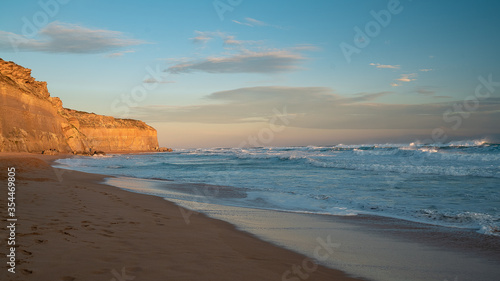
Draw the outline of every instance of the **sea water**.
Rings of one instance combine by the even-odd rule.
[[[339,215],[369,214],[392,217],[451,227],[473,229],[489,235],[500,235],[500,145],[483,141],[463,141],[444,144],[381,144],[284,147],[181,149],[166,153],[108,155],[104,157],[76,157],[57,160],[57,167],[110,175],[172,181],[176,184],[162,186],[163,192],[145,187],[140,191],[170,198],[225,205],[308,213]],[[180,183],[200,183],[188,189]],[[207,188],[207,185],[223,186]]]

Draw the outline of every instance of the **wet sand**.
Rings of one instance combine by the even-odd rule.
[[[264,240],[306,255],[329,267],[339,269],[355,276],[359,276],[372,280],[389,281],[412,280],[418,281],[431,280],[450,281],[461,280],[496,280],[500,274],[500,237],[481,234],[471,230],[443,227],[397,219],[370,215],[339,216],[297,213],[218,205],[212,203],[209,197],[204,196],[197,202],[181,200],[183,193],[203,189],[206,195],[213,194],[219,197],[238,197],[243,190],[233,188],[204,185],[195,189],[188,184],[162,181],[118,177],[106,179],[106,183],[137,192],[147,192],[163,197],[193,211],[184,213],[189,219],[203,212],[211,217],[229,222],[242,230],[255,235]]]
[[[0,251],[3,265],[0,280],[70,281],[75,280],[339,280],[361,280],[349,277],[343,272],[318,265],[305,256],[261,240],[250,234],[238,230],[231,224],[199,214],[190,216],[188,224],[180,210],[178,206],[159,197],[128,192],[108,185],[100,184],[105,176],[52,168],[48,163],[62,156],[48,156],[24,154],[4,154],[0,155],[0,180],[5,190],[0,198],[5,226],[0,229],[2,244]],[[17,218],[15,234],[16,247],[15,274],[8,272],[5,264],[9,250],[6,244],[9,234],[6,221],[7,193],[7,167],[16,167],[15,219]]]

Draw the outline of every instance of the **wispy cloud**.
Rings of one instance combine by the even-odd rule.
[[[114,52],[116,53],[107,54],[106,57],[114,58],[116,57],[120,57],[127,53],[133,53],[136,51],[130,50],[126,50],[128,51]]]
[[[253,27],[253,25],[249,23],[245,22],[241,22],[236,20],[232,20],[232,22],[242,25],[244,25],[248,26]]]
[[[231,124],[261,122],[267,122],[272,119],[273,108],[281,109],[286,108],[286,115],[295,117],[289,126],[301,128],[339,129],[432,129],[441,124],[445,125],[441,115],[452,106],[453,102],[425,104],[385,104],[377,102],[378,98],[391,94],[390,92],[361,93],[348,95],[338,95],[333,89],[325,87],[297,87],[271,86],[269,87],[249,87],[212,93],[205,98],[209,103],[186,106],[154,106],[133,108],[133,114],[142,120],[153,122],[192,122],[210,124]],[[488,101],[480,104],[474,116],[486,128],[497,128],[496,120],[500,117],[500,99],[488,99]],[[467,124],[462,128],[467,130]]]
[[[414,78],[418,75],[415,73],[411,73],[409,74],[402,74],[400,78],[395,80],[402,82],[409,82],[417,80]]]
[[[260,52],[246,51],[236,54],[228,56],[209,57],[205,59],[190,61],[182,63],[169,67],[166,71],[173,74],[187,73],[199,71],[199,72],[218,73],[277,73],[291,71],[299,69],[298,64],[305,58],[299,54],[284,50],[280,50],[276,51],[264,51]]]
[[[224,45],[234,45],[239,46],[248,45],[261,44],[262,42],[263,41],[245,40],[238,40],[234,37],[236,36],[228,35],[223,38],[224,41]]]
[[[270,86],[266,87],[249,87],[225,91],[215,92],[205,97],[211,104],[184,106],[158,106],[133,108],[134,114],[150,121],[187,122],[196,122],[222,124],[237,123],[265,122],[272,118],[272,109],[287,107],[293,116],[308,116],[313,124],[304,124],[304,126],[317,126],[316,122],[322,122],[320,115],[325,114],[325,125],[332,120],[331,113],[364,102],[375,100],[379,97],[389,94],[388,92],[376,93],[361,93],[348,96],[337,95],[331,88],[323,87],[301,87]]]
[[[418,71],[425,72],[433,71],[433,69],[421,69]]]
[[[436,99],[452,98],[451,96],[437,95],[436,96],[437,91],[431,87],[420,87],[415,90],[415,92],[419,95],[432,97]]]
[[[255,26],[266,26],[270,25],[266,23],[262,21],[261,21],[248,17],[244,19],[251,24],[253,24]]]
[[[205,44],[214,38],[206,36],[199,35],[201,36],[197,36],[193,38],[191,38],[192,42],[198,44]]]
[[[218,31],[195,31],[196,36],[190,39],[193,43],[198,44],[205,44],[212,40],[216,38],[224,38],[228,35],[226,33]]]
[[[265,41],[245,40],[239,40],[233,35],[218,31],[195,31],[197,36],[189,39],[194,43],[199,43],[204,44],[213,39],[220,39],[222,42],[222,46],[226,51],[223,53],[202,58],[194,58],[188,59],[184,58],[176,61],[171,59],[168,61],[175,63],[165,71],[172,74],[176,74],[197,72],[218,73],[278,73],[297,70],[300,69],[299,64],[306,58],[300,53],[306,51],[315,51],[319,49],[315,46],[310,44],[304,44],[284,49],[267,48],[263,45]]]
[[[386,63],[386,65],[378,63],[370,63],[369,65],[377,67],[375,68],[388,69],[400,69],[400,65],[387,65]]]
[[[227,36],[224,40],[224,44],[227,45],[241,45],[244,43],[240,40],[236,40],[235,37],[236,36]]]
[[[302,44],[297,46],[289,48],[290,50],[297,51],[316,51],[320,50],[320,48],[314,45],[310,44]]]
[[[257,44],[261,44],[263,41],[243,40],[237,40],[234,35],[230,35],[224,32],[218,31],[195,31],[196,36],[190,39],[194,44],[198,44],[204,46],[209,42],[215,39],[221,39],[224,45],[231,46],[240,46]]]
[[[401,74],[400,78],[394,80],[399,81],[397,82],[390,83],[392,84],[390,85],[394,87],[401,86],[403,82],[404,83],[415,81],[416,81],[416,77],[419,76],[415,73],[412,73],[408,74]]]
[[[253,18],[247,17],[242,21],[232,20],[234,23],[251,27],[266,26],[282,29],[282,27],[275,25],[269,24],[265,22]]]
[[[175,83],[175,81],[169,81],[157,80],[153,78],[151,78],[143,80],[143,83],[156,84],[154,83],[164,84]]]
[[[39,39],[33,38],[29,38],[10,32],[0,31],[0,50],[5,51],[45,52],[50,53],[64,53],[83,54],[104,53],[120,49],[120,48],[148,43],[137,39],[127,38],[122,32],[98,29],[92,29],[78,25],[60,22],[55,21],[40,29],[38,33]],[[119,51],[116,55],[114,56],[119,56]]]
[[[421,95],[431,96],[435,94],[436,93],[435,91],[423,88],[419,88],[416,90],[416,94],[417,93]]]

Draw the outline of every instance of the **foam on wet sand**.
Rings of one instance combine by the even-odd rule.
[[[284,273],[303,262],[306,257],[263,241],[249,234],[236,230],[231,224],[201,215],[193,216],[187,225],[177,206],[158,197],[133,193],[99,183],[105,176],[52,168],[49,164],[56,156],[39,156],[27,154],[1,154],[0,159],[0,171],[7,171],[7,167],[14,166],[17,172],[16,209],[18,218],[17,239],[16,274],[9,273],[5,267],[0,275],[2,280],[109,280],[120,278],[124,280],[220,280],[281,280]],[[340,271],[319,266],[306,275],[309,280],[358,280],[347,276]],[[7,206],[7,193],[0,198],[0,205]],[[4,243],[0,250],[1,256],[6,257],[7,247]],[[8,234],[6,228],[1,228],[0,234],[4,240]],[[5,183],[8,177],[6,172],[0,174],[0,180]]]

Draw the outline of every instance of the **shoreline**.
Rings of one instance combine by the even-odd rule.
[[[460,232],[452,231],[448,228],[374,216],[344,216],[305,214],[237,207],[233,207],[204,203],[182,202],[182,200],[172,200],[183,206],[190,206],[211,217],[230,222],[242,230],[274,244],[317,259],[317,247],[321,244],[336,244],[325,260],[321,261],[323,265],[341,270],[349,274],[373,280],[388,281],[413,280],[479,280],[494,280],[500,273],[500,238],[468,231]],[[322,257],[328,253],[321,253]]]
[[[161,196],[142,193],[105,182],[104,179],[120,179],[121,177],[85,173],[50,167],[55,171],[89,175],[100,178],[99,184],[128,193],[154,197],[174,205],[175,209],[170,208],[170,214],[175,211],[180,219],[184,220],[184,224],[191,225],[190,219],[215,219],[220,222],[228,224],[233,231],[246,235],[280,249],[286,249],[302,257],[293,265],[313,267],[312,260],[332,270],[345,272],[349,276],[359,276],[368,280],[455,280],[492,280],[500,274],[500,241],[499,237],[483,234],[470,230],[453,228],[416,222],[395,218],[372,215],[343,216],[295,213],[290,212],[227,206],[170,199],[165,199]],[[130,184],[143,187],[159,180],[133,178],[124,178]],[[299,275],[289,274],[278,278],[274,277],[268,280],[295,280]],[[330,252],[320,249],[319,256],[315,251],[319,245],[330,245]],[[62,157],[52,156],[43,160],[50,163]],[[161,180],[163,184],[179,185],[179,183]],[[186,213],[190,217],[186,223]],[[315,277],[310,280],[323,280]],[[45,158],[48,156],[40,156],[34,158]],[[188,208],[194,208],[194,212]]]
[[[463,229],[417,222],[396,218],[363,214],[352,216],[342,216],[294,212],[246,207],[222,205],[211,203],[209,199],[199,202],[168,198],[169,193],[175,195],[184,188],[189,189],[190,184],[178,183],[170,181],[122,177],[107,178],[106,183],[133,192],[150,194],[193,210],[189,215],[195,213],[202,213],[210,217],[229,222],[239,229],[252,234],[261,239],[318,260],[330,268],[340,269],[349,274],[375,280],[453,280],[456,276],[463,280],[491,280],[500,274],[500,237],[480,233],[472,229]],[[339,255],[331,253],[329,259],[321,261],[316,252],[318,238],[324,242],[332,239],[331,243],[338,244]],[[205,185],[226,193],[223,187]]]
[[[427,210],[428,206],[431,210],[433,205],[420,206],[421,209],[415,209],[391,211],[389,206],[386,211],[382,205],[382,211],[370,211],[362,206],[359,210],[356,205],[349,203],[349,199],[343,198],[345,202],[340,202],[339,211],[330,213],[317,208],[313,209],[307,209],[307,205],[303,210],[311,210],[310,213],[323,214],[329,214],[342,216],[347,215],[363,215],[388,218],[426,224],[464,231],[472,230],[482,234],[500,237],[500,230],[497,224],[491,219],[487,218],[483,220],[479,215],[489,216],[488,211],[482,215],[483,210],[466,209],[466,210],[458,210],[458,213],[447,214],[446,212],[439,212],[435,213]],[[117,170],[115,171],[106,171],[117,177],[130,177],[131,179],[167,181],[180,184],[184,182],[182,179],[167,179],[160,177],[139,175],[139,177],[128,175],[123,175]],[[244,187],[238,187],[238,184],[227,184],[226,182],[227,187],[218,186],[219,183],[205,184],[203,178],[186,182],[191,186],[201,186],[203,189],[203,185],[212,186],[216,189],[224,188],[244,191],[246,190],[253,191]],[[280,206],[276,207],[272,206],[259,206],[259,204],[241,204],[235,203],[237,206],[255,208],[261,208],[271,210],[280,210],[296,212],[294,206]],[[80,171],[102,174],[100,170],[89,170],[83,169]],[[60,168],[65,168],[66,164],[58,164]],[[142,154],[130,153],[126,153],[139,156]],[[211,197],[211,195],[207,194],[203,197]],[[194,192],[199,195],[199,189]],[[446,195],[440,194],[440,196],[446,197]],[[115,154],[118,158],[121,155]],[[114,155],[109,155],[112,159]],[[303,212],[308,214],[308,211]],[[115,164],[120,166],[122,164]]]
[[[217,193],[222,192],[226,196],[232,195],[235,196],[241,196],[240,191],[244,192],[247,188],[237,188],[233,186],[225,186],[201,183],[178,182],[174,180],[158,178],[142,178],[130,176],[123,176],[118,175],[107,177],[103,183],[141,194],[147,194],[162,197],[168,197],[169,191],[185,189],[189,189],[189,187],[206,188],[215,190]],[[438,222],[434,223],[420,219],[414,219],[397,215],[374,213],[358,211],[352,211],[356,213],[346,215],[326,213],[317,213],[310,211],[299,211],[280,209],[275,209],[271,208],[234,205],[226,205],[228,206],[252,209],[302,214],[321,215],[337,217],[349,219],[354,217],[369,218],[376,220],[399,221],[405,224],[412,224],[426,226],[429,228],[440,228],[450,230],[444,232],[450,232],[452,231],[464,233],[469,232],[500,240],[500,235],[480,232],[480,228],[463,227],[443,224]],[[158,193],[154,192],[140,191],[142,188],[142,184],[149,184],[148,190],[158,190]],[[209,200],[200,200],[203,201],[210,201],[211,196],[209,191],[205,196]],[[168,191],[161,188],[163,184],[168,186]],[[134,184],[134,180],[141,185]],[[218,205],[224,205],[217,203],[211,203]]]
[[[329,216],[348,219],[357,217],[362,219],[370,218],[377,221],[383,220],[397,222],[401,222],[401,224],[410,224],[421,225],[427,228],[435,228],[446,229],[444,232],[470,233],[479,236],[491,237],[493,239],[500,239],[500,235],[480,232],[480,228],[463,227],[429,222],[422,219],[414,219],[397,215],[374,213],[358,211],[352,211],[357,213],[342,215],[343,214],[322,213],[318,213],[311,211],[298,211],[282,209],[235,205],[228,205],[216,203],[211,204],[241,208],[262,210],[265,211],[291,213],[308,215]],[[164,195],[155,192],[141,191],[137,191],[142,188],[137,188],[131,182],[136,181],[139,183],[144,183],[152,185],[147,188],[151,190],[158,189],[165,192],[159,188],[163,184],[168,185],[169,192],[183,187],[189,187],[193,186],[199,188],[207,188],[219,192],[223,191],[226,197],[228,193],[241,195],[240,190],[244,192],[245,188],[236,188],[232,186],[224,186],[201,183],[180,183],[174,180],[159,178],[142,178],[130,176],[113,175],[115,176],[108,175],[103,184],[114,186],[135,193],[152,195],[160,197],[166,197],[166,201],[171,200],[167,197],[168,192]],[[211,197],[208,191],[206,197]],[[126,185],[120,186],[126,181]]]
[[[9,280],[110,280],[118,276],[137,277],[137,280],[159,280],[167,277],[171,280],[197,280],[201,278],[209,280],[280,280],[299,276],[312,280],[363,280],[350,277],[341,271],[315,264],[305,256],[261,240],[250,234],[238,230],[232,224],[202,215],[192,216],[191,223],[186,224],[177,205],[158,197],[130,192],[99,183],[107,176],[54,168],[50,166],[51,162],[67,155],[48,156],[24,153],[2,153],[0,159],[2,169],[8,166],[16,166],[16,214],[19,219],[16,230],[16,274],[8,273],[6,267],[0,275]],[[4,227],[0,233],[3,239],[9,236]],[[7,205],[7,196],[0,198],[0,204]],[[2,247],[0,251],[5,260],[7,247]],[[0,174],[2,181],[6,182],[7,175]],[[294,273],[297,267],[301,270]]]

